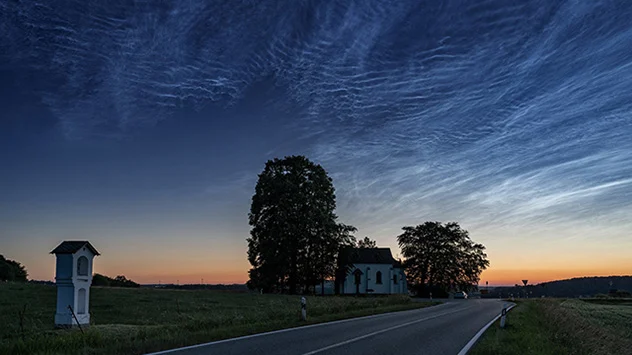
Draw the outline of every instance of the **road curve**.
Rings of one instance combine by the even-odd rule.
[[[457,354],[480,329],[501,312],[503,303],[499,300],[488,300],[472,299],[448,302],[442,305],[409,311],[389,313],[343,321],[333,322],[231,339],[189,347],[158,352],[152,355],[165,354],[173,355],[250,354],[308,355],[323,354],[346,355],[379,354]]]

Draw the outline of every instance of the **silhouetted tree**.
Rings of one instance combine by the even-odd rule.
[[[249,214],[249,224],[252,226],[248,240],[248,259],[252,266],[249,275],[248,287],[269,291],[273,290],[294,293],[300,290],[306,292],[309,287],[313,286],[334,274],[338,251],[344,245],[352,245],[356,242],[352,234],[355,228],[337,223],[335,196],[334,186],[325,169],[302,156],[290,156],[283,159],[276,159],[268,161],[258,179]]]
[[[13,260],[7,259],[2,255],[0,255],[0,281],[9,281],[26,282],[27,280],[28,274],[25,268],[22,264],[18,262]]]
[[[376,241],[372,240],[367,236],[357,242],[357,247],[362,248],[377,248],[377,244]]]
[[[92,286],[115,287],[140,287],[140,285],[132,280],[128,279],[123,275],[119,275],[114,278],[111,278],[107,276],[98,273],[93,275]]]
[[[101,274],[96,273],[93,275],[92,286],[110,287],[110,282],[112,279],[106,276]]]
[[[423,295],[432,290],[449,291],[453,286],[465,290],[478,283],[481,272],[489,266],[484,246],[473,242],[468,236],[468,232],[464,230],[456,223],[426,222],[415,227],[408,226],[403,228],[404,232],[396,238],[402,250],[402,254],[405,258],[405,264],[408,278],[416,289]]]

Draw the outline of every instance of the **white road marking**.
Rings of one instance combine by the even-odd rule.
[[[487,324],[482,328],[479,331],[464,347],[457,355],[466,355],[483,334],[501,315],[502,314],[499,314]],[[511,310],[516,304],[513,304],[509,307],[508,307],[507,311]]]
[[[308,325],[282,329],[278,330],[232,338],[222,340],[199,344],[183,347],[145,354],[146,355],[162,355],[187,350],[219,344],[263,336],[300,330],[317,327],[329,325],[349,322],[381,317],[385,317],[399,313],[419,311],[420,310],[433,309],[450,304],[448,303],[443,303],[441,304],[432,306],[409,310],[384,313],[366,316],[351,318],[328,322],[319,323]]]
[[[305,355],[313,355],[319,353],[341,346],[351,343],[373,336],[393,330],[407,326],[425,321],[447,315],[460,312],[473,307],[472,305],[468,307],[462,308],[454,311],[448,312],[443,313],[409,322],[370,333],[354,338],[325,347],[309,352],[302,354]]]

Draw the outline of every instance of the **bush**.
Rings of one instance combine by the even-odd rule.
[[[628,298],[632,297],[632,295],[630,292],[623,290],[617,290],[609,295],[612,297],[619,298]]]

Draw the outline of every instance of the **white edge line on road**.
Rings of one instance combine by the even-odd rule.
[[[351,343],[376,335],[393,330],[417,323],[447,315],[463,311],[472,307],[472,306],[467,307],[448,312],[443,313],[432,316],[401,324],[391,327],[370,333],[354,338],[341,342],[324,347],[316,350],[305,353],[302,355],[312,355],[328,350],[344,345]]]
[[[385,316],[399,313],[415,311],[426,309],[433,309],[450,303],[445,302],[440,304],[432,306],[408,310],[399,311],[376,314],[367,316],[357,317],[333,321],[294,327],[259,333],[238,337],[226,339],[183,347],[144,354],[147,355],[162,355],[180,351],[187,350],[223,343],[242,340],[252,338],[269,335],[305,329],[328,325],[336,324]]]
[[[502,316],[499,314],[487,324],[482,328],[479,331],[464,347],[457,355],[466,355],[471,349],[487,329]],[[511,310],[517,304],[513,304],[509,307],[508,307],[507,311]]]

